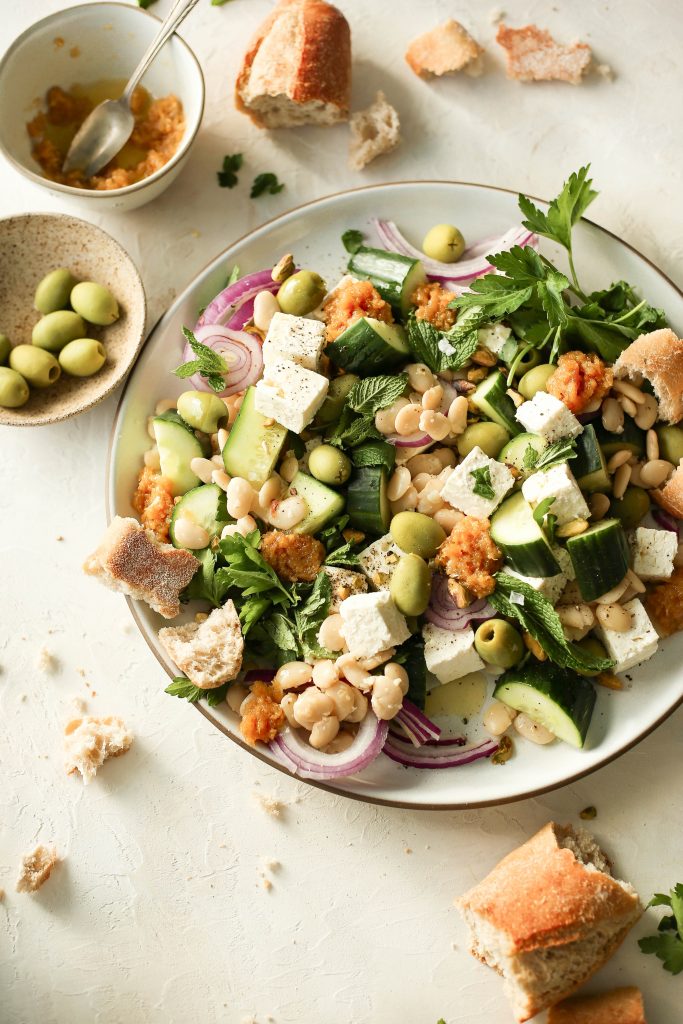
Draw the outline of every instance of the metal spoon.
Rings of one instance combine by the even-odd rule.
[[[199,0],[177,0],[128,82],[120,99],[104,101],[94,108],[80,127],[69,148],[62,168],[64,173],[76,169],[81,170],[86,177],[94,175],[118,153],[128,140],[133,130],[135,123],[130,107],[133,92],[145,73],[164,45]]]

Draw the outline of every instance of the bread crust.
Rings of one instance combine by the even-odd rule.
[[[664,487],[651,491],[651,495],[662,508],[677,519],[683,519],[683,465],[679,465],[667,482]]]
[[[580,42],[567,46],[557,43],[548,32],[532,24],[517,28],[512,28],[504,24],[500,24],[495,39],[506,52],[507,65],[506,71],[509,78],[525,82],[551,80],[565,81],[571,84],[580,84],[583,74],[587,71],[592,59],[592,51],[587,44]]]
[[[614,365],[614,370],[616,378],[628,378],[640,374],[651,383],[659,403],[660,417],[672,424],[680,421],[683,417],[683,342],[670,328],[663,328],[641,336],[631,343],[621,354]]]
[[[637,987],[623,987],[597,995],[573,997],[558,1004],[548,1011],[548,1024],[646,1024],[642,996]]]
[[[445,23],[415,38],[410,44],[405,55],[406,61],[416,75],[426,78],[455,73],[465,68],[480,57],[483,52],[482,48],[460,23],[453,19],[448,19]]]
[[[321,0],[281,0],[257,30],[247,49],[236,81],[235,92],[235,106],[261,128],[271,127],[246,98],[254,61],[259,51],[268,44],[269,38],[278,21],[286,17],[292,21],[292,37],[296,44],[296,52],[287,54],[287,61],[293,61],[291,68],[278,61],[278,53],[272,53],[272,66],[269,73],[268,95],[284,95],[291,103],[302,106],[308,103],[325,104],[334,109],[329,122],[347,120],[349,116],[351,83],[351,41],[349,24],[337,8]]]

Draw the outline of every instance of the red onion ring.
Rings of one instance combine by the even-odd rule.
[[[415,705],[411,701],[404,699],[402,708],[392,721],[398,724],[404,729],[415,746],[419,746],[433,740],[438,740],[441,734],[441,729],[434,723]]]
[[[270,749],[292,773],[302,778],[333,779],[348,777],[361,771],[379,756],[387,738],[388,730],[388,723],[377,719],[372,711],[368,711],[367,715],[360,725],[354,741],[349,748],[339,754],[326,754],[311,747],[298,732],[287,727],[269,744]]]
[[[408,435],[393,434],[386,437],[387,441],[397,447],[406,447],[413,448],[430,446],[434,443],[434,439],[429,435],[418,431]]]
[[[383,753],[392,760],[404,766],[420,769],[438,769],[458,767],[468,764],[482,758],[488,758],[498,750],[499,745],[496,740],[486,740],[475,746],[457,752],[453,749],[445,753],[442,747],[430,748],[421,747],[417,750],[411,748],[391,734],[385,744]]]
[[[445,630],[455,631],[464,629],[472,623],[486,620],[493,617],[497,614],[494,608],[482,597],[465,608],[458,608],[448,591],[448,580],[442,573],[435,573],[432,579],[432,587],[430,603],[425,613],[425,619]]]
[[[196,339],[225,358],[228,363],[228,372],[224,376],[226,387],[218,393],[219,397],[226,397],[244,390],[260,378],[263,367],[263,360],[260,339],[250,332],[236,331],[224,326],[215,324],[206,324],[195,329]],[[189,379],[195,389],[201,391],[213,392],[212,388],[201,374],[197,373]],[[184,361],[192,360],[195,356],[187,342],[183,354]]]
[[[249,317],[245,317],[240,323],[231,319],[240,307],[254,298],[257,293],[264,290],[274,293],[279,290],[280,284],[272,280],[271,269],[261,271],[246,275],[224,289],[209,303],[198,319],[195,330],[207,324],[220,324],[235,329],[241,329]]]
[[[657,524],[665,530],[679,534],[679,521],[675,519],[672,515],[663,509],[659,508],[654,508],[652,511],[652,517]]]

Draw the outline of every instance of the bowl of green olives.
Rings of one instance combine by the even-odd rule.
[[[100,402],[121,383],[132,366],[145,334],[146,303],[143,285],[135,265],[119,244],[99,227],[63,214],[27,214],[0,220],[0,425],[45,425],[69,418]]]

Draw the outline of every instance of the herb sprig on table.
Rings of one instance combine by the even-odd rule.
[[[683,972],[683,883],[679,883],[667,894],[655,894],[648,904],[648,908],[658,906],[667,906],[673,912],[663,917],[659,922],[657,934],[640,939],[637,943],[644,954],[653,954],[662,961],[664,969],[675,975]]]

